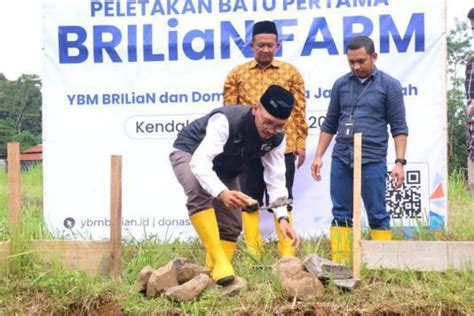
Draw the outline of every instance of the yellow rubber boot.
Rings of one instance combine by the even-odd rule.
[[[246,247],[246,251],[252,256],[256,259],[260,259],[262,255],[263,247],[263,239],[260,232],[259,221],[259,211],[250,212],[242,211],[242,219],[244,239]]]
[[[220,240],[221,245],[229,262],[231,262],[235,251],[236,246],[236,242],[232,242],[223,240]],[[209,269],[212,269],[213,267],[213,263],[211,258],[208,252],[206,252],[206,264]]]
[[[278,252],[281,258],[282,257],[295,257],[296,253],[296,249],[292,246],[292,242],[291,238],[283,239],[283,235],[278,222],[277,218],[274,216],[275,227],[279,241],[278,244]],[[293,224],[292,216],[292,212],[288,212],[289,218],[289,223],[291,227]]]
[[[391,230],[371,230],[372,240],[392,240],[392,234]]]
[[[330,231],[331,247],[331,254],[333,262],[342,264],[346,265],[350,265],[352,257],[352,228],[348,227],[342,227],[332,226]]]
[[[211,273],[212,278],[220,285],[225,285],[234,280],[235,273],[233,268],[225,253],[220,240],[216,216],[213,208],[209,208],[190,216],[191,221],[205,248],[211,259],[214,264]]]

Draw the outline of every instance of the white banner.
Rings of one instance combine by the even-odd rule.
[[[410,131],[407,155],[406,184],[400,192],[387,187],[387,203],[394,225],[411,226],[422,223],[436,228],[446,222],[447,183],[445,62],[446,58],[444,0],[334,0],[316,1],[288,0],[190,0],[184,1],[142,0],[43,0],[44,40],[43,116],[44,172],[44,212],[51,229],[55,234],[97,239],[108,238],[110,197],[110,155],[123,155],[123,234],[125,238],[156,235],[160,238],[182,238],[195,235],[185,208],[185,196],[172,171],[168,158],[176,133],[192,120],[221,105],[224,79],[231,68],[254,57],[248,46],[254,21],[271,19],[277,23],[282,43],[277,58],[297,65],[305,80],[307,93],[307,116],[310,132],[307,142],[307,161],[296,173],[294,192],[294,217],[297,230],[308,237],[328,231],[331,219],[331,203],[329,193],[330,147],[325,156],[322,181],[317,183],[311,178],[309,169],[327,108],[332,82],[349,71],[343,47],[353,35],[368,35],[374,40],[379,57],[376,66],[400,80],[404,89],[408,123]],[[267,237],[274,229],[266,213],[262,229]],[[388,163],[394,160],[393,140],[390,140]]]

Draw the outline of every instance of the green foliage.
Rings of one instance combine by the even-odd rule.
[[[9,216],[8,209],[8,180],[6,171],[0,168],[0,242],[8,239],[8,220]]]
[[[449,155],[448,159],[449,171],[451,173],[455,170],[467,168],[467,153],[466,134],[467,130],[466,121],[466,109],[464,93],[460,90],[456,88],[448,90],[448,135]]]
[[[465,241],[474,240],[474,215],[474,198],[471,196],[466,184],[464,172],[457,170],[451,174],[448,187],[449,207],[448,232],[449,235],[447,239],[452,239]]]
[[[462,71],[469,58],[474,53],[471,49],[467,23],[462,23],[457,21],[455,28],[449,32],[448,41],[448,72],[449,78],[452,84],[452,88],[448,92],[448,134],[449,156],[449,172],[460,169],[464,169],[467,167],[466,125],[466,104],[464,86],[464,74]]]
[[[29,168],[26,172],[22,172],[20,180],[21,185],[22,207],[22,223],[24,235],[26,240],[37,239],[51,239],[51,235],[43,219],[43,199],[42,164],[37,164]],[[5,170],[0,169],[0,242],[9,239],[8,228],[9,213],[8,196],[8,178]]]
[[[470,37],[468,33],[469,27],[467,22],[456,21],[456,25],[453,29],[449,31],[448,40],[448,62],[449,66],[448,73],[451,80],[459,78],[459,72],[464,70],[464,66],[469,58],[473,53],[471,49]],[[462,81],[460,84],[459,82],[454,84],[457,86],[462,85]]]
[[[4,75],[0,73],[0,157],[6,157],[6,143],[13,141],[19,141],[21,146],[21,151],[41,142],[42,125],[41,116],[42,99],[41,92],[41,81],[37,75],[22,75],[17,80],[11,81],[7,80]]]

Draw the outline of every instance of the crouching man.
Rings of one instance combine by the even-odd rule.
[[[225,285],[233,281],[235,273],[231,263],[237,240],[242,229],[241,209],[252,203],[252,199],[240,191],[238,177],[242,172],[245,163],[252,159],[260,158],[264,167],[264,177],[271,203],[281,197],[287,197],[288,192],[285,185],[285,162],[284,157],[285,143],[283,131],[295,103],[292,94],[280,86],[272,85],[262,95],[259,102],[250,107],[245,105],[226,106],[215,109],[205,116],[194,121],[180,131],[173,145],[174,150],[170,155],[170,161],[176,176],[187,196],[187,207],[191,221],[207,252],[206,262],[210,269],[212,278],[220,285]],[[296,249],[299,245],[299,237],[289,224],[287,207],[280,207],[273,210],[284,237],[292,240],[292,244]]]

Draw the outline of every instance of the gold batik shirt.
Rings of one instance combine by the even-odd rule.
[[[253,60],[235,67],[228,75],[224,84],[224,105],[238,104],[247,105],[253,105],[259,102],[261,96],[270,85],[278,85],[285,88],[292,93],[295,98],[295,104],[285,130],[285,135],[287,143],[285,153],[293,152],[297,149],[305,149],[305,142],[308,132],[308,127],[306,122],[305,113],[306,104],[305,95],[304,81],[297,68],[290,64],[277,60],[273,60],[271,64],[265,68],[260,67],[256,61]]]

